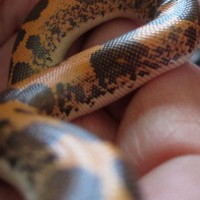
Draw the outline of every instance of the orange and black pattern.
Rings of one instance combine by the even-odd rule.
[[[0,165],[5,179],[16,185],[28,200],[79,200],[83,199],[92,200],[125,200],[140,199],[135,181],[124,162],[119,152],[111,145],[78,128],[50,117],[70,120],[87,113],[91,112],[112,102],[132,91],[153,78],[180,65],[185,62],[198,45],[200,38],[200,12],[197,0],[41,0],[26,19],[20,30],[13,49],[10,67],[8,88],[0,94]],[[63,61],[67,50],[79,36],[101,23],[118,17],[124,17],[141,21],[144,25],[139,28],[110,41],[79,53]]]

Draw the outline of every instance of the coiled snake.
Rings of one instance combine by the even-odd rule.
[[[200,36],[200,13],[197,0],[41,0],[26,19],[19,32],[13,51],[10,68],[8,88],[0,96],[0,166],[1,176],[18,188],[27,200],[96,200],[105,199],[109,200],[136,199],[134,180],[123,163],[120,153],[111,145],[98,139],[86,132],[69,124],[53,119],[47,115],[69,120],[102,107],[132,91],[154,77],[176,67],[185,61],[198,45]],[[79,53],[62,62],[69,47],[80,35],[99,24],[117,17],[125,17],[144,21],[145,25],[104,44]]]

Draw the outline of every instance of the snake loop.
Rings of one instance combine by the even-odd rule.
[[[49,115],[64,119],[70,120],[79,116],[93,111],[108,104],[132,91],[153,78],[180,65],[185,62],[198,45],[200,38],[200,12],[197,0],[40,0],[25,21],[20,30],[14,46],[10,67],[8,88],[0,94],[0,164],[1,176],[17,187],[28,200],[80,200],[84,199],[91,200],[123,200],[139,199],[135,191],[135,184],[131,174],[124,165],[120,154],[112,145],[108,144],[73,126],[46,116]],[[124,17],[141,21],[146,24],[122,36],[79,53],[64,61],[65,53],[77,38],[84,33],[99,24],[118,17]]]

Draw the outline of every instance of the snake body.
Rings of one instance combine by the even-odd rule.
[[[106,199],[111,200],[138,199],[134,179],[122,160],[120,153],[111,145],[78,128],[47,116],[49,115],[63,119],[70,120],[104,106],[125,95],[155,77],[178,66],[187,60],[190,54],[197,48],[200,37],[200,12],[197,0],[64,0],[40,0],[25,21],[20,30],[14,46],[10,67],[8,88],[0,94],[0,162],[1,176],[18,188],[27,200],[87,200],[92,199],[99,200]],[[142,21],[145,25],[106,43],[81,52],[64,61],[65,53],[77,38],[84,33],[99,24],[118,17],[125,17]]]

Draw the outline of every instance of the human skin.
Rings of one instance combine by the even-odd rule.
[[[196,66],[190,63],[185,64],[150,81],[135,92],[105,108],[75,120],[74,122],[106,140],[113,142],[121,149],[138,179],[137,183],[144,200],[160,200],[179,199],[184,200],[189,199],[196,200],[200,200],[200,172],[199,168],[200,162],[200,108],[199,104],[200,100],[200,94],[199,90],[200,80],[200,69]],[[33,6],[39,0],[0,0],[0,30],[1,34],[0,41],[0,91],[6,88],[11,51],[16,35],[18,29],[24,18]],[[136,27],[138,23],[123,19],[117,19],[100,26],[89,33],[86,38],[81,39],[75,44],[75,48],[71,50],[70,55],[77,51],[84,49],[112,38]],[[0,184],[0,199],[15,200],[20,200],[23,198],[15,190],[2,181]]]

